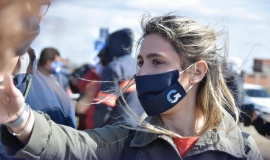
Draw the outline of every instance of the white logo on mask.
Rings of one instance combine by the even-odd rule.
[[[167,95],[167,100],[171,103],[176,103],[177,102],[180,97],[181,99],[181,94],[176,92],[178,91],[176,90],[171,90]],[[174,99],[171,98],[172,93],[173,94],[175,95],[173,95]],[[177,94],[174,94],[175,93]]]

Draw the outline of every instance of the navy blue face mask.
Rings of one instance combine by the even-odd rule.
[[[138,98],[141,104],[148,116],[159,115],[164,112],[172,108],[173,107],[185,97],[187,93],[180,83],[178,81],[179,75],[189,68],[194,65],[191,65],[183,71],[180,74],[178,70],[176,70],[167,72],[159,74],[149,75],[138,76],[134,75],[138,97]]]

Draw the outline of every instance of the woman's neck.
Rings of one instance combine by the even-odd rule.
[[[0,81],[3,81],[5,73],[6,74],[13,74],[14,70],[15,70],[17,65],[18,65],[19,57],[20,56],[18,56],[11,58],[9,61],[5,62],[6,61],[1,61],[0,64],[1,62],[0,71]]]
[[[205,121],[203,115],[200,111],[196,109],[197,107],[195,104],[195,96],[192,96],[192,94],[189,94],[179,103],[170,110],[161,115],[161,118],[167,129],[184,137],[187,136],[193,136],[200,132],[203,126]],[[192,100],[189,99],[191,98]]]
[[[194,113],[195,114],[189,114],[185,113],[184,115],[180,115],[180,114],[172,116],[162,116],[162,120],[166,127],[166,129],[167,129],[184,137],[189,136],[194,136],[198,134],[202,128],[204,124],[204,118],[201,113],[199,117],[198,114]]]

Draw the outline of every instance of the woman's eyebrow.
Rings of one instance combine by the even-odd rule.
[[[161,53],[150,53],[146,55],[146,58],[150,58],[159,57],[165,57],[165,55]],[[143,56],[139,55],[138,54],[137,59],[142,59],[142,57]]]
[[[142,59],[142,57],[143,56],[139,55],[137,56],[137,60],[140,59]]]

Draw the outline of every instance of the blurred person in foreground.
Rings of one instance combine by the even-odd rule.
[[[62,59],[58,50],[54,48],[50,47],[46,48],[44,48],[41,52],[40,57],[38,63],[38,71],[45,75],[46,76],[56,81],[57,85],[61,86],[61,88],[63,88],[68,94],[70,91],[68,77],[62,73],[63,64]]]
[[[2,88],[5,73],[6,74],[11,74],[15,86],[23,95],[26,103],[30,105],[33,110],[37,110],[45,112],[50,116],[52,120],[59,124],[75,127],[75,116],[74,109],[68,96],[64,91],[49,78],[37,71],[36,57],[33,49],[30,48],[30,44],[38,35],[40,31],[40,26],[39,26],[41,19],[46,13],[51,3],[49,0],[1,0],[0,3],[0,73],[0,83]]]
[[[77,159],[102,160],[130,160],[134,159],[153,160],[215,160],[219,159],[240,160],[262,160],[261,154],[252,136],[244,136],[237,124],[239,114],[233,98],[224,81],[221,69],[221,64],[223,59],[222,48],[217,47],[219,33],[210,26],[203,25],[189,18],[175,15],[166,15],[154,17],[143,17],[142,24],[143,34],[139,41],[139,52],[137,59],[138,71],[134,76],[138,98],[148,117],[142,119],[136,115],[132,116],[139,126],[134,126],[124,122],[90,130],[79,131],[72,128],[56,124],[46,115],[38,113],[30,108],[24,106],[24,99],[22,95],[13,85],[10,74],[5,76],[4,85],[0,90],[0,123],[5,125],[2,129],[3,141],[9,154],[27,159],[53,159],[73,160]],[[24,119],[14,127],[13,123],[19,119]],[[19,142],[25,145],[18,146]],[[229,114],[229,110],[235,114]],[[19,131],[24,133],[18,135]]]

